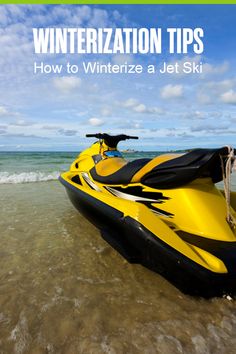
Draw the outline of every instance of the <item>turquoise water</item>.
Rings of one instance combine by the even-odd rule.
[[[31,182],[53,180],[57,179],[60,173],[67,170],[72,162],[80,152],[0,152],[0,183],[16,183]],[[123,155],[128,161],[136,158],[153,158],[156,156],[161,154],[161,152],[134,152],[130,153],[123,153]],[[233,173],[233,185],[236,187],[234,175]]]
[[[57,152],[26,152],[22,153],[14,152],[8,153],[0,152],[0,183],[15,183],[32,182],[43,181],[56,180],[58,177],[61,171],[65,171],[69,166],[71,162],[77,155],[77,153]]]
[[[69,167],[78,154],[78,152],[7,152],[0,152],[0,184],[11,183],[15,183],[34,182],[56,180],[61,172],[68,170]],[[145,153],[129,153],[123,155],[128,159],[144,157],[152,157],[159,153],[153,152],[147,152]]]
[[[68,170],[70,165],[79,153],[80,152],[0,152],[0,184],[6,184],[10,183],[14,184],[18,183],[37,182],[56,180],[61,172]],[[123,153],[123,156],[128,160],[145,157],[152,158],[162,153],[160,152],[133,152],[129,153]],[[232,189],[236,191],[236,175],[234,171],[232,178]]]
[[[66,153],[0,153],[0,350],[0,354],[56,354],[104,354],[180,354],[234,354],[236,346],[236,302],[230,298],[222,298],[207,300],[189,297],[183,294],[160,276],[138,265],[128,263],[100,237],[99,231],[75,210],[68,199],[64,189],[57,180],[60,171],[67,170],[77,153]],[[127,158],[152,157],[157,154],[153,153],[127,154]],[[233,187],[236,191],[236,178],[233,174]]]

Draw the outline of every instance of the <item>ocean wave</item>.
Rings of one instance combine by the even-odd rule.
[[[24,172],[18,173],[0,172],[0,184],[11,184],[39,182],[46,181],[57,180],[59,176],[60,172],[56,171],[52,171],[54,172]]]

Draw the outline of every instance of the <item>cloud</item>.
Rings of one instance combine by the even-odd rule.
[[[204,112],[196,110],[197,111],[194,111],[190,112],[192,111],[182,114],[182,115],[184,119],[196,119],[201,120],[206,118],[207,116],[208,115]]]
[[[220,91],[224,90],[228,90],[232,89],[235,85],[236,83],[236,79],[234,78],[230,79],[226,79],[218,81],[211,81],[207,83],[207,87],[210,88],[214,88],[220,92]]]
[[[69,93],[81,87],[82,80],[80,78],[73,76],[64,76],[60,77],[56,77],[53,81],[54,87],[63,93]]]
[[[144,104],[141,103],[139,104],[138,105],[133,107],[133,110],[138,113],[142,113],[153,114],[157,113],[158,114],[163,114],[163,111],[161,109],[154,107],[149,108]]]
[[[134,111],[139,113],[143,113],[147,112],[147,108],[146,105],[142,104],[138,104],[138,105],[133,107],[133,109]]]
[[[61,129],[60,126],[54,125],[44,125],[40,128],[46,130],[57,130]]]
[[[32,134],[26,135],[28,134],[22,133],[8,133],[4,134],[4,137],[10,138],[8,137],[19,138],[27,138],[40,139],[44,140],[45,139],[49,139],[48,137],[40,136]]]
[[[4,116],[9,115],[9,111],[3,106],[0,106],[0,116]]]
[[[204,124],[206,125],[202,125],[194,126],[190,128],[192,132],[206,132],[210,133],[211,132],[215,133],[219,131],[219,132],[223,132],[224,130],[228,130],[228,124],[223,124],[219,126],[218,126],[211,124]]]
[[[114,64],[121,65],[126,63],[128,64],[132,64],[134,61],[134,56],[131,54],[116,54],[112,56],[112,63]]]
[[[155,107],[148,107],[143,103],[139,102],[137,99],[133,98],[130,98],[128,99],[122,103],[122,106],[126,108],[130,109],[136,113],[155,114],[162,114],[164,113],[162,109]]]
[[[208,81],[202,84],[196,94],[198,102],[201,104],[206,105],[210,105],[208,104],[215,103],[219,98],[220,102],[224,102],[225,99],[227,100],[227,94],[224,99],[224,95],[222,98],[222,95],[230,91],[234,88],[236,84],[236,79],[234,78],[227,79],[229,78],[222,80],[216,80]],[[228,103],[230,102],[226,102],[224,103]]]
[[[119,129],[140,129],[141,127],[141,122],[139,121],[134,120],[136,121],[131,120],[133,121],[127,120],[129,121],[123,122],[125,123],[120,123],[118,126]]]
[[[165,99],[179,98],[183,97],[183,85],[177,84],[179,85],[166,84],[168,85],[164,86],[161,92],[161,97]]]
[[[14,122],[9,123],[9,125],[16,126],[20,126],[25,127],[23,126],[27,127],[25,126],[31,126],[35,124],[32,122],[26,121],[22,119],[21,119],[19,120],[18,120]]]
[[[127,99],[124,103],[123,101],[123,106],[127,108],[136,106],[139,103],[137,99],[133,98],[131,98]]]
[[[101,126],[105,123],[104,122],[102,119],[98,118],[93,117],[95,118],[90,118],[88,121],[90,125],[95,126]]]
[[[111,116],[112,114],[112,110],[108,107],[103,107],[101,110],[101,115],[105,117]]]
[[[226,73],[229,69],[229,63],[226,61],[221,64],[217,65],[213,65],[208,63],[204,63],[203,66],[203,74],[217,74],[217,75]]]
[[[177,136],[178,137],[184,138],[185,139],[189,139],[194,137],[194,135],[193,134],[189,134],[185,132],[180,132],[182,133],[178,133]]]
[[[227,104],[231,104],[236,105],[236,92],[232,89],[224,93],[220,96],[221,101]]]
[[[92,27],[96,27],[101,28],[106,27],[106,26],[109,22],[109,15],[107,11],[102,9],[95,8],[93,12],[92,17],[90,20],[90,26]]]
[[[77,130],[69,129],[59,129],[58,132],[60,135],[67,136],[75,136],[77,134]]]
[[[207,94],[202,92],[198,92],[197,95],[197,99],[200,104],[206,105],[211,103],[212,101],[211,97]]]
[[[14,112],[10,110],[4,106],[0,106],[0,117],[12,117],[16,116],[14,117],[20,116],[20,113],[16,112]]]
[[[221,117],[222,117],[222,112],[218,112],[214,111],[209,113],[209,117],[216,118],[217,119]],[[226,118],[232,118],[230,117],[232,116],[228,117]]]

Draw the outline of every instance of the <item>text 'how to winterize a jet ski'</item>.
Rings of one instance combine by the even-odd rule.
[[[123,64],[113,64],[109,62],[106,64],[95,61],[82,62],[80,65],[67,63],[66,65],[60,64],[49,64],[42,62],[34,62],[34,74],[61,74],[65,73],[70,74],[77,74],[83,72],[86,74],[143,74],[141,73],[153,74],[202,74],[204,67],[202,62],[195,62],[187,61],[180,64],[179,62],[171,63],[164,62],[160,64],[156,65],[151,64],[146,66],[139,64],[129,64],[126,62]]]

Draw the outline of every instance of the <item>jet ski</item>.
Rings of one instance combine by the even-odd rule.
[[[214,149],[194,149],[183,154],[169,153],[158,156],[152,159],[144,158],[128,161],[124,158],[117,148],[119,141],[139,138],[122,134],[113,136],[105,133],[85,135],[97,139],[88,149],[80,153],[67,172],[62,173],[59,179],[64,186],[73,205],[100,230],[103,238],[130,263],[138,263],[160,274],[186,294],[208,297],[227,295],[234,295],[236,291],[236,192],[231,192],[229,186],[230,176],[234,160],[234,152],[232,148],[225,147]],[[219,189],[216,184],[224,179],[225,190]]]

